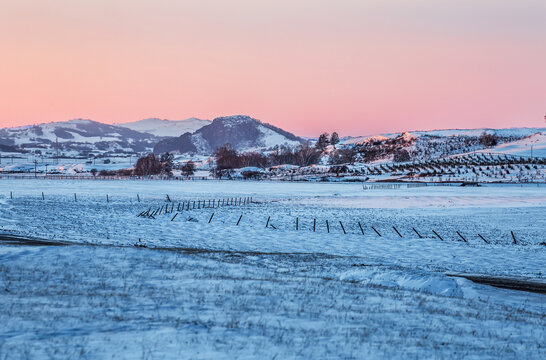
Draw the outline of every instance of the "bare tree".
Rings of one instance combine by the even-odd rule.
[[[217,167],[218,170],[240,168],[241,162],[237,152],[232,146],[231,144],[227,143],[222,146],[216,150],[215,155]]]
[[[143,176],[160,174],[162,169],[161,163],[157,157],[152,152],[146,156],[142,157],[138,159],[135,168],[134,173],[139,176]]]
[[[296,165],[302,166],[306,166],[318,163],[320,156],[321,152],[315,148],[310,146],[309,142],[306,142],[298,147],[295,154]]]

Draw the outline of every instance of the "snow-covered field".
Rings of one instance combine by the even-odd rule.
[[[0,180],[0,233],[67,242],[73,246],[40,246],[0,245],[0,358],[71,358],[75,357],[104,358],[287,358],[544,358],[546,354],[546,295],[483,286],[448,274],[479,274],[546,282],[546,237],[546,187],[534,185],[489,185],[475,188],[447,186],[364,189],[359,183],[311,183],[200,181],[98,181]],[[147,210],[163,209],[161,216],[136,216]],[[226,205],[226,199],[244,201],[252,197],[253,203]],[[134,248],[134,243],[145,244],[148,248]]]

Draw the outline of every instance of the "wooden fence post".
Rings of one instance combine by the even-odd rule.
[[[236,224],[236,226],[238,226],[241,220],[243,215],[241,214]]]
[[[358,222],[359,227],[361,231],[362,235],[364,235],[364,232],[363,227],[362,227],[360,222]]]
[[[341,221],[339,221],[340,224],[344,234],[347,234],[345,229]]]
[[[393,226],[393,228],[399,236],[401,239],[402,237],[402,236],[398,230],[397,230],[395,226]]]
[[[420,238],[422,239],[423,238],[418,231],[414,228],[412,228],[413,230],[419,237]]]
[[[212,223],[211,222],[214,216],[214,211],[209,219],[208,223]]]
[[[439,239],[443,241],[443,239],[439,234],[435,232],[436,231],[432,229],[432,231]]]
[[[379,237],[383,236],[372,226],[371,227],[376,233]]]
[[[270,220],[270,216],[269,215],[266,223],[266,226],[265,227],[267,228],[269,224]]]
[[[458,237],[462,237],[461,238],[464,242],[468,242],[467,241],[457,230],[456,233],[460,236]]]

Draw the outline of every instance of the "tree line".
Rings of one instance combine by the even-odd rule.
[[[407,141],[401,136],[389,139],[369,142],[340,148],[335,148],[340,141],[338,134],[334,131],[332,134],[322,133],[314,144],[308,141],[294,147],[284,145],[276,146],[270,151],[265,154],[261,152],[254,151],[239,153],[231,144],[227,143],[215,150],[214,157],[217,165],[210,171],[214,176],[219,177],[230,176],[233,169],[249,167],[264,168],[287,164],[303,167],[320,163],[329,145],[334,146],[328,153],[327,164],[332,165],[351,164],[358,160],[362,162],[371,162],[387,156],[392,156],[394,162],[410,162],[413,156],[405,147],[414,143],[414,138]],[[115,171],[103,170],[98,173],[102,176],[115,175],[129,176],[134,175],[138,176],[161,175],[172,176],[174,167],[174,156],[168,152],[158,156],[152,153],[138,159],[134,169],[124,169]],[[494,134],[488,134],[484,132],[480,136],[475,138],[475,142],[485,147],[495,146],[499,142],[499,138]],[[192,176],[195,171],[195,165],[191,160],[177,167],[183,176]],[[93,176],[97,173],[97,169],[92,169]]]
[[[102,170],[99,172],[95,169],[90,169],[94,177],[98,172],[98,176],[116,176],[114,175],[123,176],[142,176],[159,175],[172,176],[175,167],[173,154],[167,152],[158,156],[152,153],[149,154],[138,159],[134,169],[108,170]],[[195,170],[195,164],[190,160],[178,168],[184,176],[190,176],[194,174]]]

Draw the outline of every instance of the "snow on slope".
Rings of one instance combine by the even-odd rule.
[[[479,136],[483,133],[494,133],[499,136],[508,137],[508,136],[523,137],[532,135],[539,132],[546,132],[546,128],[530,128],[525,127],[521,128],[515,128],[493,129],[489,128],[469,129],[455,129],[412,131],[406,132],[416,137],[425,136],[437,136],[441,137],[460,136]],[[350,137],[352,136],[341,138],[341,144],[352,144],[364,142],[371,140],[381,141],[399,136],[403,132],[397,132],[395,133],[388,133],[373,135]]]
[[[10,137],[16,145],[20,145],[34,142],[38,140],[45,140],[53,143],[57,140],[62,143],[67,141],[74,142],[85,142],[90,143],[98,141],[114,141],[120,138],[115,134],[106,134],[106,136],[82,136],[83,131],[78,128],[81,126],[86,126],[93,123],[91,120],[79,119],[75,119],[63,122],[54,122],[42,124],[35,126],[25,126],[2,129],[11,135]],[[59,129],[62,129],[61,137],[59,135]]]
[[[493,153],[500,153],[512,155],[525,156],[531,156],[531,146],[532,148],[532,156],[537,157],[546,157],[546,133],[537,133],[522,139],[512,142],[501,144],[493,148],[481,150],[478,152]]]
[[[260,140],[263,142],[263,146],[267,148],[273,147],[277,145],[285,144],[291,146],[296,146],[300,144],[300,142],[288,139],[283,135],[268,128],[262,126],[258,128],[262,135]]]
[[[384,141],[390,138],[380,135],[376,135],[374,136],[350,137],[341,139],[341,144],[349,145],[372,141],[372,142],[377,141]]]
[[[153,118],[132,122],[116,124],[118,126],[128,128],[137,131],[144,132],[158,136],[164,137],[169,136],[179,136],[187,132],[192,133],[204,126],[210,124],[211,120],[204,120],[196,118],[191,118],[184,120],[172,120]]]

